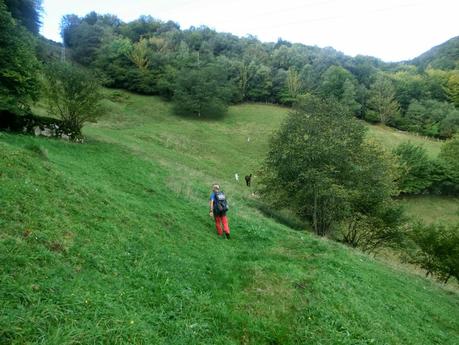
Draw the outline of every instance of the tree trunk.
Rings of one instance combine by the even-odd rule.
[[[317,189],[314,188],[314,198],[313,215],[313,224],[314,230],[316,234],[319,234],[317,220]]]

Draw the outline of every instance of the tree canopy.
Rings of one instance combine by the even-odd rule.
[[[23,112],[28,110],[30,101],[37,99],[40,90],[38,78],[39,64],[34,51],[35,43],[33,37],[20,25],[16,22],[8,11],[4,3],[0,2],[0,87],[0,110],[7,110],[13,112]]]
[[[325,235],[335,226],[358,215],[374,216],[390,203],[390,196],[395,193],[394,175],[395,171],[383,152],[375,144],[364,142],[365,127],[349,114],[349,110],[337,102],[327,101],[307,94],[297,105],[295,111],[290,114],[272,140],[269,152],[263,168],[263,184],[262,193],[267,200],[277,206],[292,209],[300,216],[310,221],[315,232],[320,235]],[[377,160],[373,159],[376,155],[381,158]]]

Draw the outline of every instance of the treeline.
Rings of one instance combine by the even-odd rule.
[[[139,93],[157,95],[176,101],[178,112],[205,116],[222,115],[228,104],[248,101],[277,103],[291,105],[299,94],[310,93],[333,99],[348,107],[356,117],[372,122],[386,124],[400,129],[440,138],[449,138],[459,129],[459,77],[457,48],[448,50],[448,58],[435,60],[434,68],[426,64],[430,56],[423,58],[418,66],[407,63],[386,63],[376,58],[365,56],[349,57],[331,48],[322,48],[291,43],[281,39],[273,43],[264,43],[251,36],[240,38],[228,33],[219,33],[206,27],[192,27],[183,31],[174,21],[162,22],[150,16],[144,16],[126,24],[114,15],[102,15],[92,12],[85,16],[67,15],[62,20],[62,37],[68,53],[76,62],[100,72],[107,86],[126,89]],[[458,38],[448,42],[449,46],[459,46]]]

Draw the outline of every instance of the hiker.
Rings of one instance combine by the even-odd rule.
[[[210,210],[210,216],[214,218],[217,231],[218,235],[222,236],[224,231],[227,239],[231,238],[230,237],[230,231],[226,214],[228,210],[228,205],[224,193],[220,189],[219,184],[215,183],[212,187],[212,192],[210,196],[209,202]],[[223,232],[222,229],[222,224],[223,226]]]
[[[252,174],[248,175],[245,176],[246,185],[249,187],[250,187],[251,183]]]

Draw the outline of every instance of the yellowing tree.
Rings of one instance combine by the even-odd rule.
[[[446,91],[450,99],[454,104],[457,107],[459,107],[459,73],[456,71],[452,73],[448,79],[448,81],[446,87]]]
[[[299,77],[299,73],[293,68],[289,68],[287,75],[287,80],[286,80],[288,92],[290,97],[294,99],[295,98],[299,95],[301,86],[301,82]]]
[[[134,44],[132,50],[128,54],[128,58],[141,70],[147,70],[150,63],[148,56],[148,40],[144,38],[143,37],[140,41]]]

